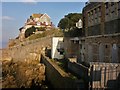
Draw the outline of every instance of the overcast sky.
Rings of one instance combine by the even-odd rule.
[[[0,36],[0,43],[1,43],[5,44],[3,43],[9,42],[7,41],[11,38],[16,38],[19,34],[19,28],[23,26],[27,18],[29,18],[29,16],[33,13],[40,13],[44,14],[44,13],[48,14],[51,18],[51,20],[56,27],[60,19],[64,17],[64,15],[67,15],[69,13],[81,13],[84,6],[85,6],[85,2],[37,2],[34,0],[23,0],[26,1],[33,1],[31,2],[2,2],[2,7],[0,3],[0,5],[2,8],[2,17],[0,16],[1,21],[2,19],[2,29],[1,27],[2,35],[2,40]],[[6,1],[8,0],[4,0]]]

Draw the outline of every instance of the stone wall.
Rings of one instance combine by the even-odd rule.
[[[113,36],[113,35],[111,36],[109,35],[107,36],[91,37],[85,39],[85,50],[84,54],[85,56],[85,60],[89,62],[101,62],[112,63],[116,63],[120,62],[120,55],[119,57],[120,53],[120,39],[119,41],[120,35]]]
[[[104,32],[105,34],[109,34],[120,33],[120,31],[118,27],[120,26],[119,20],[120,21],[119,19],[115,19],[117,20],[108,21],[110,22],[105,22],[105,28]]]
[[[75,89],[75,90],[81,88],[80,86],[84,83],[82,82],[77,79],[78,80],[71,78],[73,77],[68,76],[70,75],[65,72],[58,66],[47,57],[46,56],[45,57],[43,53],[41,58],[43,63],[45,64],[46,68],[46,76],[47,78],[55,89],[61,88],[68,89],[68,88]],[[83,86],[82,88],[84,88]]]
[[[74,73],[79,77],[86,81],[86,82],[89,82],[88,71],[88,68],[81,64],[74,62],[68,62],[68,69],[70,70]],[[88,80],[88,81],[87,81],[87,80]]]
[[[42,50],[43,49],[48,46],[51,46],[51,37],[46,37],[46,38],[35,40],[28,41],[24,42],[22,42],[19,44],[8,49],[9,53],[9,57],[10,56],[15,60],[20,60],[21,61],[27,58],[31,59],[29,58],[35,58],[40,60],[39,57],[40,59],[40,54]]]
[[[79,43],[70,39],[73,39],[70,37],[64,37],[64,42],[63,42],[65,53],[65,57],[68,58],[75,57],[79,56],[80,51],[79,48]]]
[[[101,35],[100,26],[100,24],[96,25],[93,26],[89,27],[88,28],[88,36]]]

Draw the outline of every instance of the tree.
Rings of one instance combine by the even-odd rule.
[[[62,28],[60,29],[64,29],[68,28],[68,20],[70,19],[66,18],[62,18],[64,19],[61,19],[58,25],[58,27]]]
[[[35,33],[36,28],[33,26],[29,28],[25,31],[25,38],[26,38],[33,34],[34,31]]]
[[[68,30],[72,28],[75,28],[76,26],[76,22],[78,22],[80,18],[81,20],[82,18],[82,14],[80,13],[69,13],[69,14],[64,16],[64,18],[63,18],[59,21],[58,26],[59,28],[65,30],[63,29],[68,29]]]

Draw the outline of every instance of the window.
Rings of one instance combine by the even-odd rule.
[[[95,19],[97,19],[97,9],[94,9],[95,15]]]
[[[111,6],[115,5],[114,4],[114,2],[111,2]]]
[[[90,19],[90,13],[88,11],[88,22]]]
[[[93,21],[93,11],[91,11],[91,18]]]
[[[100,7],[98,7],[98,12],[100,12]]]
[[[90,13],[88,11],[88,23],[90,26]]]
[[[105,45],[106,48],[108,48],[108,45]]]
[[[96,7],[94,10],[95,13],[97,13]]]
[[[93,25],[93,11],[90,12],[91,16],[91,25]]]
[[[106,15],[108,15],[109,11],[108,6],[109,8],[109,3],[107,1],[105,4],[106,11]]]
[[[106,9],[108,9],[109,4],[108,3],[107,1],[105,4]]]
[[[118,9],[120,12],[120,0],[118,3]]]
[[[98,9],[98,15],[100,18],[101,14],[101,6],[99,6]]]
[[[92,14],[90,15],[93,15],[93,11],[89,12]]]
[[[89,18],[90,14],[88,11],[88,16]]]
[[[115,7],[114,6],[115,2],[111,2],[111,13],[114,13],[115,11]]]
[[[90,26],[91,18],[90,12],[88,12],[88,26]]]
[[[46,22],[46,25],[48,25],[48,22]]]

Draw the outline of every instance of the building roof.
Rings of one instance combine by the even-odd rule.
[[[50,18],[46,13],[44,14],[39,14],[41,13],[37,14],[35,13],[31,15],[29,20],[28,18],[26,24],[27,25],[38,25],[39,27],[38,23],[40,23],[40,25],[49,26],[53,26],[51,24],[53,23],[46,25],[46,23],[45,22],[41,22],[40,19],[40,18],[44,17],[45,15],[49,18]],[[37,21],[33,19],[35,18],[39,18],[39,21],[38,19]],[[32,18],[31,19],[31,17],[32,17]]]
[[[44,15],[42,14],[32,14],[32,17],[35,18],[39,18]]]

